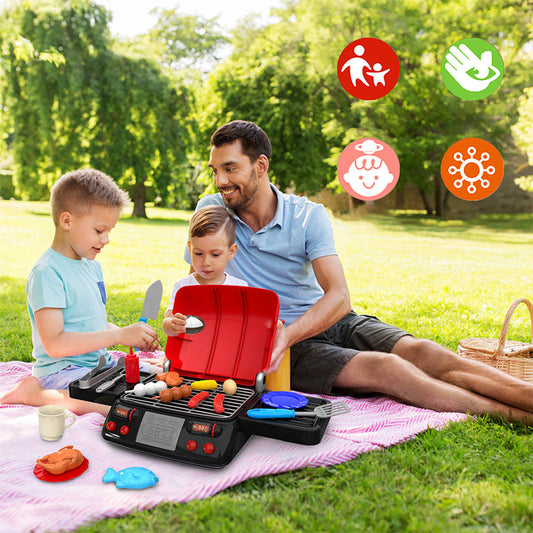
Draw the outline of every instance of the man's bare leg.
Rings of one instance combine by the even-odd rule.
[[[533,425],[533,415],[527,411],[513,407],[431,376],[410,362],[397,355],[378,352],[361,352],[349,361],[338,376],[334,383],[334,387],[357,393],[379,393],[389,395],[412,405],[441,412],[460,412],[475,415],[487,414]]]
[[[407,336],[401,338],[391,351],[413,364],[429,375],[438,379],[514,407],[524,410],[533,412],[533,384],[513,377],[490,366],[480,362],[462,357],[431,341]]]
[[[81,400],[74,399],[69,396],[68,390],[48,389],[43,389],[40,384],[37,378],[30,376],[23,379],[15,388],[8,392],[0,398],[0,404],[20,404],[38,407],[43,405],[56,404],[61,405],[73,413],[80,415],[92,412],[96,412],[106,416],[109,410],[109,406]]]

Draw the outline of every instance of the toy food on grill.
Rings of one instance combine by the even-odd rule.
[[[191,387],[187,385],[183,385],[179,387],[166,388],[160,391],[159,395],[152,398],[154,400],[160,400],[164,403],[168,403],[174,400],[178,400],[183,398],[187,398],[191,395],[192,391]]]
[[[74,449],[72,445],[70,445],[60,449],[59,451],[44,456],[36,461],[38,465],[42,466],[42,468],[51,474],[55,475],[59,475],[65,472],[76,468],[81,465],[84,460],[84,457],[79,450]]]
[[[207,391],[203,391],[197,394],[189,400],[188,405],[189,408],[193,408],[197,407],[200,402],[204,400],[209,396],[209,392]]]
[[[223,384],[223,390],[225,394],[230,395],[236,394],[235,393],[237,389],[237,386],[236,382],[232,379],[226,379]]]
[[[164,381],[169,387],[173,387],[181,385],[184,379],[176,372],[172,371],[170,372],[162,373],[157,375],[156,378],[157,381]]]
[[[213,403],[215,413],[221,414],[224,413],[224,409],[223,402],[225,397],[224,394],[220,393],[215,396]]]
[[[207,390],[216,389],[218,385],[216,381],[214,380],[200,380],[192,383],[191,384],[191,388],[194,390]]]

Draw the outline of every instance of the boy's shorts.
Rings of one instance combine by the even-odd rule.
[[[52,374],[38,378],[43,389],[68,389],[71,382],[81,378],[91,371],[91,368],[72,364],[63,369]],[[109,367],[115,366],[117,360],[113,360],[108,366]]]
[[[313,337],[303,340],[291,347],[291,388],[311,393],[330,394],[333,388],[333,383],[346,364],[361,351],[377,351],[390,353],[393,347],[400,338],[410,334],[394,326],[387,324],[372,316],[358,315],[352,311],[327,330]]]

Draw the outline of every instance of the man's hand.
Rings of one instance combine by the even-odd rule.
[[[288,334],[287,329],[282,321],[278,320],[276,332],[272,351],[271,362],[269,367],[265,373],[270,374],[274,373],[279,367],[281,363],[286,350],[290,347],[290,343]]]

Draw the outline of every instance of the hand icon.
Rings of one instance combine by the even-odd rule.
[[[493,81],[499,77],[502,72],[492,64],[492,52],[489,50],[482,52],[480,57],[477,57],[471,49],[463,43],[458,46],[451,46],[445,57],[446,63],[443,65],[448,72],[463,89],[473,92],[479,92],[485,90],[489,85]]]

